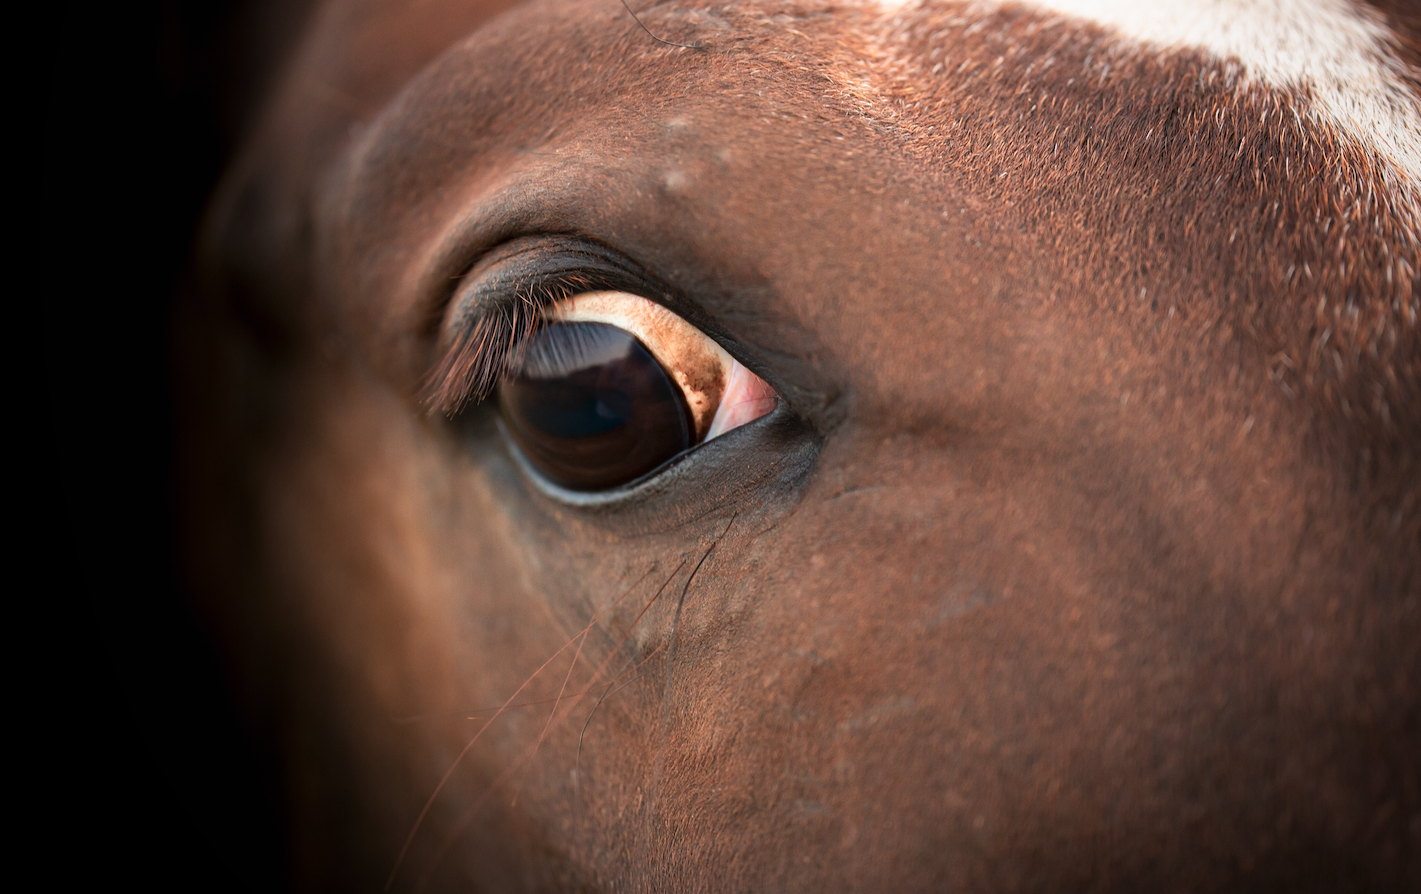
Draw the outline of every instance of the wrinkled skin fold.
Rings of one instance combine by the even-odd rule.
[[[730,891],[1403,890],[1421,885],[1421,613],[1417,285],[1388,271],[1421,268],[1405,203],[1375,200],[1399,180],[1355,143],[1299,114],[1307,98],[1222,76],[1229,66],[1202,53],[1133,51],[1097,26],[1006,8],[659,3],[638,11],[658,44],[616,2],[327,3],[214,202],[202,244],[203,295],[181,311],[189,577],[223,630],[234,677],[279,736],[286,762],[298,889]],[[573,500],[540,482],[501,430],[491,401],[446,418],[420,401],[442,349],[440,322],[460,279],[499,244],[547,234],[581,238],[618,252],[665,286],[655,296],[776,389],[778,410],[701,446],[632,490]],[[1325,211],[1368,200],[1341,249]]]

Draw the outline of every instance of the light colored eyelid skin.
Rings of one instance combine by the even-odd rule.
[[[706,441],[769,413],[779,401],[770,386],[728,354],[720,345],[670,310],[641,296],[623,292],[589,292],[561,301],[548,313],[548,318],[563,322],[598,322],[616,326],[630,332],[644,345],[681,388],[692,416],[695,443]]]

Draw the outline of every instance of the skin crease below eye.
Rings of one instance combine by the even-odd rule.
[[[560,322],[603,322],[627,330],[638,338],[679,385],[693,416],[695,444],[707,441],[768,414],[777,405],[777,395],[765,381],[738,362],[711,339],[671,311],[641,296],[622,292],[597,292],[581,294],[558,304],[551,315]]]

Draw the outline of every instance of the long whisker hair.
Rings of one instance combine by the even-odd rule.
[[[705,46],[698,44],[684,44],[664,39],[653,33],[630,7],[626,0],[620,0],[622,6],[644,32],[654,40],[662,44],[673,47],[695,50],[704,50]]]
[[[636,588],[650,573],[649,569],[643,576],[592,618],[583,630],[571,638],[526,679],[494,714],[488,718],[469,740],[452,762],[426,801],[410,830],[403,844],[384,886],[383,890],[389,891],[418,832],[437,798],[446,786],[463,759],[492,724],[514,704],[519,696],[538,676],[572,645],[577,642]],[[665,587],[664,583],[651,602],[655,602]]]
[[[512,764],[508,766],[466,810],[440,844],[416,888],[421,891],[427,884],[449,848],[487,800],[511,775],[513,771],[531,759],[560,710],[564,718],[591,691],[647,612],[656,603],[689,561],[684,558],[671,572],[652,597],[640,610],[603,661],[599,664],[587,686],[570,698],[562,697],[567,683],[554,701],[554,708],[542,735]],[[499,709],[483,723],[455,758],[426,801],[401,848],[383,890],[390,891],[416,836],[441,792],[446,788],[455,771],[476,743],[495,721],[514,705],[519,695],[562,654],[576,642],[578,647],[568,673],[570,677],[587,635],[650,575],[651,568],[594,616],[582,630],[575,634],[529,676]],[[571,702],[564,709],[563,702]]]

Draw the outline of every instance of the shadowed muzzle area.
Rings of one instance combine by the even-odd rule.
[[[222,616],[251,687],[284,718],[301,887],[371,890],[1403,890],[1421,881],[1421,663],[1416,191],[1402,166],[1312,114],[1308,92],[1250,80],[1242,61],[1134,43],[1102,24],[1009,5],[652,4],[633,17],[619,3],[551,2],[502,9],[458,4],[329,4],[214,204],[205,239],[206,293],[182,318],[189,370],[203,386],[190,411],[192,574]],[[772,412],[692,447],[645,477],[599,490],[564,490],[511,437],[494,401],[464,400],[462,378],[437,393],[454,415],[428,411],[439,370],[476,368],[462,320],[569,282],[560,271],[579,256],[614,257],[630,288],[711,338],[778,396]],[[522,338],[553,316],[481,329]],[[522,254],[516,278],[497,266],[513,244]]]

